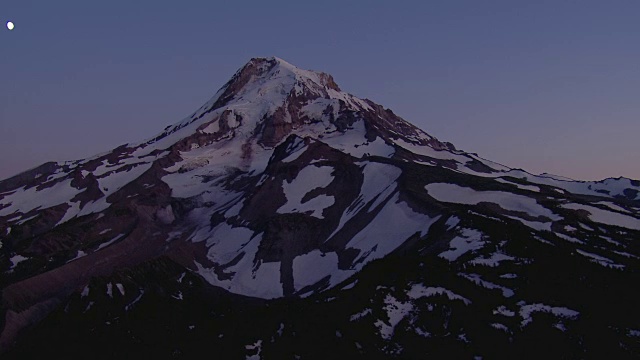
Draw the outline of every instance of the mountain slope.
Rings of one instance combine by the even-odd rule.
[[[478,323],[501,331],[526,333],[534,313],[550,314],[561,328],[597,313],[592,302],[567,294],[563,288],[583,275],[576,271],[559,280],[558,294],[543,294],[532,271],[566,268],[569,263],[612,281],[636,280],[640,253],[636,240],[640,234],[640,182],[622,178],[590,183],[533,175],[497,164],[443,143],[375,103],[344,93],[328,74],[302,70],[277,58],[258,58],[247,63],[208,102],[190,116],[144,142],[124,145],[90,159],[47,164],[0,182],[0,255],[3,318],[0,346],[6,350],[22,330],[71,307],[78,318],[96,306],[102,318],[127,318],[149,294],[165,287],[191,291],[171,277],[179,273],[205,280],[201,286],[225,289],[215,297],[278,299],[295,307],[344,296],[340,289],[360,281],[375,282],[376,264],[394,263],[396,256],[423,267],[435,263],[450,274],[434,285],[421,272],[390,268],[382,272],[397,272],[401,282],[387,285],[392,291],[365,288],[359,306],[378,298],[378,307],[367,331],[376,334],[381,354],[402,356],[395,329],[408,317],[429,308],[422,300],[434,297],[465,306],[479,303],[490,320],[491,311],[520,321]],[[157,261],[172,269],[151,292],[144,280],[157,271],[147,267]],[[612,323],[589,326],[616,327],[623,337],[636,331],[621,315]],[[476,289],[464,296],[450,289],[459,282]],[[620,296],[620,308],[628,309],[623,283],[613,289]],[[263,312],[264,300],[245,300]],[[141,275],[121,275],[128,270]]]

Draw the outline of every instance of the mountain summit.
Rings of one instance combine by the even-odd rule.
[[[408,357],[423,353],[441,355],[450,350],[466,356],[519,357],[540,337],[560,345],[559,352],[539,355],[611,354],[638,355],[639,315],[627,293],[630,282],[639,280],[640,182],[623,178],[591,182],[572,181],[508,168],[442,142],[379,105],[343,92],[329,74],[300,69],[278,58],[251,58],[202,108],[148,140],[122,146],[92,158],[45,164],[0,182],[0,261],[2,293],[0,351],[12,349],[7,356],[39,356],[35,342],[59,355],[77,356],[94,348],[114,347],[113,356],[134,352],[149,355],[194,354],[213,343],[231,357],[324,358],[340,353],[353,357]],[[616,303],[612,314],[601,316],[607,300]],[[335,346],[313,346],[318,337]],[[85,344],[71,350],[69,343]],[[597,344],[587,340],[608,338]]]

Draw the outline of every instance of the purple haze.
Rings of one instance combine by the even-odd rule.
[[[564,2],[462,1],[405,3],[401,6],[375,1],[270,2],[152,1],[46,1],[10,0],[0,3],[0,178],[5,178],[46,161],[78,159],[102,152],[124,143],[146,139],[199,108],[248,59],[255,56],[278,56],[300,67],[330,72],[345,91],[377,101],[440,139],[495,161],[535,173],[548,172],[584,180],[618,176],[640,178],[640,140],[640,102],[637,98],[640,87],[640,2]],[[16,23],[13,32],[3,27],[8,20]]]

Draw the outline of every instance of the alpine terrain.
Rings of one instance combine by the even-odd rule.
[[[621,178],[584,182],[505,167],[442,142],[379,105],[343,92],[329,74],[300,69],[278,58],[254,58],[241,68],[208,102],[190,116],[145,141],[124,145],[88,159],[48,163],[0,182],[0,351],[2,358],[193,358],[200,356],[235,359],[421,358],[640,358],[640,309],[634,287],[640,283],[640,181]]]

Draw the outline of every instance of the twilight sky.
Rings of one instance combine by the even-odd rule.
[[[620,176],[640,178],[640,1],[473,1],[276,1],[173,1],[0,0],[0,180],[49,160],[73,160],[103,152],[122,144],[146,139],[193,112],[217,91],[252,56],[278,56],[299,67],[331,73],[343,90],[379,103],[440,139],[488,159],[535,173],[548,172],[588,181]],[[6,21],[15,23],[15,30],[8,31]]]

